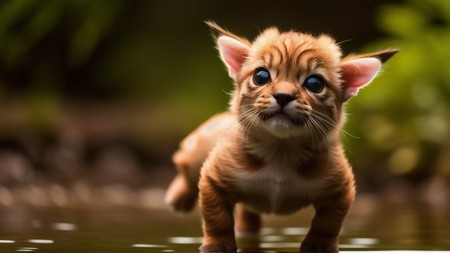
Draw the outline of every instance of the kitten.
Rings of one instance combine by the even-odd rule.
[[[220,56],[236,86],[231,99],[229,111],[214,116],[199,127],[184,140],[172,159],[180,172],[169,186],[165,201],[177,211],[188,211],[193,207],[198,195],[203,218],[204,241],[200,252],[236,252],[235,230],[245,232],[259,232],[262,213],[289,214],[312,204],[316,211],[310,230],[301,245],[300,252],[338,252],[338,235],[344,218],[355,196],[354,177],[339,138],[345,119],[343,104],[355,95],[377,75],[383,63],[395,54],[397,50],[388,50],[366,55],[352,55],[341,59],[341,51],[333,39],[325,35],[315,37],[308,34],[293,32],[280,33],[276,28],[267,29],[252,42],[226,31],[213,22],[206,22],[216,36]]]

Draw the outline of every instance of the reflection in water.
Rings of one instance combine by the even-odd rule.
[[[202,242],[202,237],[169,237],[168,240],[169,243],[176,244],[201,244]]]
[[[137,248],[166,248],[168,247],[167,245],[163,245],[147,244],[132,244],[132,247]]]
[[[21,247],[16,250],[19,252],[32,252],[38,250],[38,248],[34,247]]]
[[[50,244],[54,243],[54,240],[44,239],[29,239],[28,241],[29,243],[42,244]]]
[[[281,233],[281,234],[286,235],[306,235],[309,230],[309,228],[307,227],[285,227],[287,228],[282,228]]]
[[[71,223],[54,223],[52,226],[54,230],[65,231],[72,231],[76,230],[76,225]]]
[[[67,208],[10,206],[0,208],[0,253],[7,252],[72,252],[76,253],[103,252],[168,252],[196,252],[202,240],[200,216],[198,211],[186,216],[178,216],[165,210],[119,207],[106,207],[86,208],[77,207]],[[345,223],[340,242],[340,250],[354,253],[380,250],[386,253],[390,250],[450,250],[450,213],[444,209],[429,208],[417,205],[408,205],[404,206],[392,205],[387,208],[380,204],[357,201]],[[238,244],[241,252],[297,252],[301,241],[307,233],[310,220],[313,213],[312,209],[308,209],[289,217],[278,217],[268,216],[264,217],[264,226],[259,236],[238,235]]]
[[[354,245],[368,245],[368,246],[372,245],[376,245],[379,241],[378,239],[374,238],[351,238],[347,241],[351,244]]]

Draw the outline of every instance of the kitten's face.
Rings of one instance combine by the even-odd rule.
[[[262,34],[252,45],[246,60],[237,78],[237,90],[234,101],[238,110],[241,123],[246,127],[257,127],[263,129],[279,137],[288,137],[306,134],[315,134],[322,137],[340,121],[342,100],[340,86],[339,72],[340,52],[332,39],[326,36],[316,38],[308,35],[291,32],[280,34],[276,29],[269,29]]]
[[[216,35],[220,55],[228,70],[230,76],[235,82],[235,91],[231,100],[231,111],[238,113],[241,124],[248,130],[256,130],[261,129],[278,137],[291,137],[308,135],[312,138],[317,140],[326,137],[328,132],[340,129],[343,119],[342,104],[357,94],[360,89],[370,83],[381,69],[382,64],[398,51],[394,49],[390,49],[365,55],[352,55],[341,59],[340,49],[330,37],[323,35],[316,37],[305,34],[293,32],[281,33],[275,28],[267,29],[252,43],[223,29],[213,22],[206,22]]]

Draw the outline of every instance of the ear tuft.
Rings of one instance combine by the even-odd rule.
[[[369,54],[363,55],[362,57],[368,58],[366,57],[371,57],[379,59],[382,63],[384,63],[397,53],[399,52],[399,50],[394,48],[390,48],[385,50]]]
[[[381,60],[382,63],[384,63],[397,53],[399,52],[399,50],[394,48],[390,49],[389,49],[382,51],[374,56]]]
[[[227,34],[227,31],[226,31],[222,28],[216,23],[213,21],[204,21],[207,26],[209,27],[215,38],[217,38],[221,35],[223,35]]]

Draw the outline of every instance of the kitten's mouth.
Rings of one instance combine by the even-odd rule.
[[[281,110],[277,112],[265,113],[260,113],[259,116],[262,121],[275,120],[282,122],[286,121],[292,124],[299,126],[305,124],[305,123],[307,119],[306,115],[301,114],[291,115],[290,115],[285,112]]]

